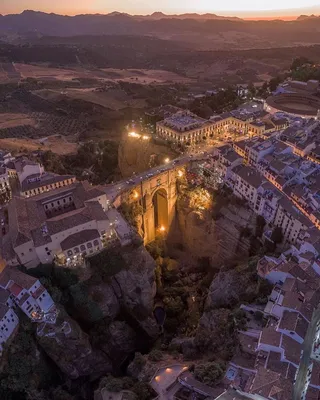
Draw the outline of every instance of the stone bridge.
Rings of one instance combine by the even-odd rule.
[[[124,202],[131,204],[138,201],[142,209],[142,217],[141,226],[139,226],[139,232],[142,236],[145,244],[151,242],[155,239],[157,232],[164,234],[168,232],[175,216],[175,209],[177,198],[177,180],[184,175],[186,163],[175,166],[162,172],[156,173],[150,177],[144,175],[140,182],[123,189],[117,198],[114,203],[117,208]]]

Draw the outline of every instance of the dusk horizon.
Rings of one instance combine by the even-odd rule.
[[[166,14],[181,14],[190,13],[205,14],[207,13],[230,17],[237,17],[247,19],[274,19],[278,18],[287,19],[293,19],[303,14],[320,14],[320,5],[314,5],[312,0],[308,2],[298,0],[290,2],[285,0],[281,2],[282,6],[278,6],[276,1],[272,1],[267,4],[256,4],[250,0],[245,1],[241,8],[232,0],[224,2],[223,6],[209,7],[209,2],[206,0],[201,0],[195,5],[190,3],[185,6],[178,1],[173,8],[168,0],[164,0],[162,7],[156,7],[149,4],[143,0],[139,0],[134,7],[126,0],[117,2],[113,0],[109,1],[106,7],[100,1],[96,1],[91,4],[85,0],[79,7],[78,2],[70,1],[67,8],[62,0],[57,0],[54,5],[43,5],[43,3],[37,0],[30,1],[10,0],[3,0],[0,10],[0,14],[4,15],[13,14],[19,14],[26,10],[30,10],[48,13],[52,13],[72,16],[82,14],[108,14],[113,12],[126,13],[132,15],[149,15],[158,12]]]

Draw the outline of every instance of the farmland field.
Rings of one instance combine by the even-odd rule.
[[[32,152],[40,149],[44,151],[50,150],[55,153],[62,155],[74,153],[77,151],[78,145],[75,143],[71,143],[67,141],[64,137],[60,136],[52,136],[45,139],[38,140],[17,138],[10,138],[0,139],[0,148],[5,149],[9,151],[23,152],[28,151]]]
[[[39,79],[48,81],[52,80],[65,81],[70,81],[75,80],[78,78],[87,78],[100,80],[105,82],[107,81],[111,81],[115,82],[120,81],[143,84],[169,84],[174,82],[177,83],[187,83],[191,81],[190,79],[169,71],[159,70],[133,69],[115,69],[111,68],[103,69],[96,69],[92,70],[81,67],[73,68],[53,68],[49,67],[45,64],[25,64],[17,63],[13,64],[3,63],[0,69],[0,78],[5,78],[11,74],[12,77],[31,78]],[[9,68],[10,72],[5,70]]]
[[[36,123],[34,119],[29,116],[30,115],[19,113],[3,113],[1,114],[0,115],[0,129],[11,128],[13,128],[17,126],[28,125],[35,126]]]
[[[106,108],[113,110],[120,110],[127,107],[142,108],[146,106],[146,103],[144,99],[133,99],[124,92],[124,91],[116,89],[112,89],[105,92],[99,92],[94,88],[82,89],[78,89],[68,88],[63,91],[59,90],[44,89],[33,91],[36,95],[47,100],[59,100],[65,96],[71,99],[83,100],[89,102],[100,105]]]

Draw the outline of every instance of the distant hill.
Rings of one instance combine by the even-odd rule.
[[[159,12],[148,15],[131,15],[115,11],[109,14],[86,14],[74,16],[67,16],[27,10],[19,14],[0,16],[0,38],[9,38],[13,36],[32,38],[32,33],[35,37],[42,36],[55,36],[64,37],[94,35],[119,35],[153,37],[177,42],[186,43],[197,49],[205,50],[231,48],[235,49],[242,48],[266,48],[301,45],[301,44],[310,45],[318,43],[318,39],[320,32],[320,18],[313,16],[302,16],[294,21],[249,21],[234,17],[224,17],[213,14],[202,14],[190,13],[178,15],[169,15]]]
[[[178,19],[182,20],[187,19],[200,20],[204,21],[209,20],[233,20],[240,21],[241,19],[237,17],[221,16],[214,14],[210,13],[202,14],[195,13],[173,14],[165,14],[161,12],[154,12],[153,14],[149,15],[142,16],[136,15],[132,17],[134,18],[145,19],[157,20],[164,19]]]

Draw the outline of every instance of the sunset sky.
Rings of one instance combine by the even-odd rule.
[[[270,16],[299,15],[303,13],[307,14],[320,12],[320,6],[316,4],[316,0],[232,0],[225,0],[221,2],[210,0],[162,0],[161,2],[149,0],[56,0],[52,1],[48,0],[0,0],[0,14],[19,13],[26,9],[28,9],[74,15],[80,13],[106,13],[114,11],[126,12],[132,14],[147,14],[157,11],[161,11],[165,13],[175,13],[194,12],[203,13],[208,12],[217,13],[221,15],[237,15],[243,17],[261,16],[262,17]]]

